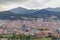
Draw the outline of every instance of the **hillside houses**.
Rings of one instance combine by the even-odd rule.
[[[53,22],[45,20],[42,18],[26,18],[26,20],[24,16],[24,20],[0,20],[0,34],[11,34],[15,33],[19,35],[20,34],[26,34],[27,33],[32,34],[32,35],[37,33],[37,35],[41,35],[42,33],[46,35],[50,33],[54,33],[57,27],[58,29],[60,27],[60,23],[59,22],[51,21]]]

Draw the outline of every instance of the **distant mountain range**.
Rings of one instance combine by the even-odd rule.
[[[60,12],[60,7],[56,7],[58,8],[47,8],[46,10],[58,12]]]
[[[25,8],[19,7],[17,8],[16,8],[6,11],[0,12],[0,19],[13,20],[18,20],[22,19],[21,16],[23,17],[27,17],[38,18],[44,18],[48,19],[49,18],[56,19],[60,19],[60,8],[49,8],[38,10],[40,9],[36,10],[31,9],[31,10]]]
[[[17,8],[15,8],[8,11],[10,11],[17,14],[27,14],[32,13],[38,10],[34,10],[32,9],[30,10],[25,8],[19,7]]]

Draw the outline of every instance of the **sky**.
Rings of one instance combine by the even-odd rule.
[[[11,9],[19,7],[23,7],[29,9],[40,9],[53,7],[52,8],[60,7],[60,0],[0,0],[0,11],[10,10]]]

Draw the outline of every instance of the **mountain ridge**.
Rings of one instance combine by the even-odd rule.
[[[19,7],[17,8],[15,8],[8,11],[10,11],[14,13],[20,14],[18,13],[22,14],[26,14],[31,13],[37,11],[32,9],[30,10],[25,8]]]
[[[17,8],[17,11],[19,11],[18,13],[14,13],[15,11],[13,12],[11,11],[12,9],[7,11],[0,12],[0,19],[4,19],[7,18],[7,19],[14,19],[14,20],[17,19],[18,20],[18,19],[21,19],[21,16],[23,16],[23,17],[31,17],[31,18],[46,18],[47,19],[50,18],[51,16],[56,16],[57,18],[54,18],[59,20],[60,19],[60,12],[56,12],[56,11],[49,11],[49,10],[47,10],[47,8],[46,9],[41,9],[41,10],[28,10],[29,9],[21,8],[21,7]],[[13,18],[10,17],[13,16]],[[15,9],[13,9],[14,11]],[[20,9],[18,10],[18,9]],[[26,11],[24,12],[24,11]],[[22,10],[21,10],[22,9]],[[21,10],[21,11],[20,10]],[[23,11],[24,10],[24,11]]]

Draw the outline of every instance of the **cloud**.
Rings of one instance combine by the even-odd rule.
[[[0,11],[5,10],[11,9],[22,5],[26,2],[30,0],[0,0]]]
[[[48,2],[53,1],[51,0],[36,0],[32,1],[32,0],[26,4],[25,5],[30,8],[40,8],[41,7]]]
[[[54,7],[52,8],[56,7],[60,7],[60,0],[0,0],[0,10],[6,10],[11,9],[16,7],[20,7],[18,6],[31,9],[42,9],[43,8]]]
[[[55,8],[56,7],[60,7],[60,0],[52,0],[52,1],[45,4],[44,3],[44,7],[50,7]]]
[[[13,3],[18,3],[19,2],[20,3],[25,2],[30,0],[0,0],[0,4],[4,4]]]
[[[27,6],[28,8],[37,9],[41,9],[50,7],[55,8],[56,7],[60,7],[60,0],[33,0],[35,1],[31,1],[24,5]]]

